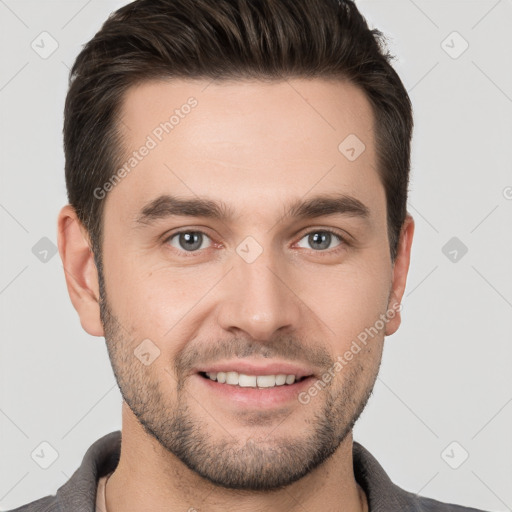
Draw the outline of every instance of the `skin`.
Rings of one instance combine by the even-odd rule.
[[[292,79],[279,82],[217,82],[182,80],[147,82],[130,89],[124,98],[122,127],[127,155],[144,144],[147,136],[193,95],[199,104],[105,197],[103,261],[106,296],[101,301],[97,274],[86,231],[68,204],[59,213],[59,247],[70,297],[88,334],[105,337],[114,371],[123,396],[121,459],[106,487],[107,512],[150,510],[331,511],[367,511],[366,497],[353,476],[352,428],[371,394],[379,369],[385,336],[393,334],[400,325],[399,305],[405,288],[415,223],[409,214],[402,228],[397,258],[391,262],[387,234],[385,193],[376,169],[373,114],[364,93],[347,82],[318,79]],[[193,369],[200,364],[233,360],[240,356],[254,362],[292,361],[312,369],[317,379],[346,351],[361,332],[372,326],[395,305],[395,314],[307,405],[293,399],[280,406],[265,409],[245,405],[212,392]],[[183,216],[161,219],[148,226],[134,222],[144,205],[163,193],[223,201],[237,214],[230,220]],[[284,218],[289,202],[335,192],[353,196],[369,208],[368,219],[339,214],[310,219]],[[367,148],[355,161],[349,161],[337,148],[348,134],[356,134]],[[205,234],[201,248],[188,253],[178,237],[168,238],[181,229]],[[264,251],[250,264],[235,249],[248,236],[253,237]],[[133,352],[147,338],[161,351],[158,357],[146,367]],[[335,230],[345,241],[332,237],[319,249],[307,234]]]

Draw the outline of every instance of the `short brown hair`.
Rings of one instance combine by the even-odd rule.
[[[70,85],[65,104],[64,127],[65,174],[69,202],[88,231],[97,266],[101,273],[101,260],[103,201],[93,193],[113,176],[121,161],[122,141],[119,129],[120,104],[127,89],[139,82],[154,79],[185,78],[231,79],[250,78],[272,80],[291,78],[337,78],[347,80],[363,90],[371,104],[374,115],[378,172],[386,194],[388,235],[392,262],[396,257],[400,231],[406,216],[413,120],[410,99],[400,79],[390,63],[393,58],[386,49],[384,36],[378,29],[371,30],[352,0],[136,0],[111,14],[98,33],[84,47],[70,71]]]

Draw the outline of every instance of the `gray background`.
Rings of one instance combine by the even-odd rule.
[[[411,267],[403,304],[403,324],[397,333],[386,340],[383,363],[374,393],[354,432],[354,437],[374,454],[395,483],[410,491],[442,500],[498,511],[512,510],[512,381],[511,368],[512,270],[512,1],[362,0],[357,2],[370,24],[387,33],[396,68],[410,93],[417,121],[414,136],[409,210],[417,220]],[[72,475],[89,445],[101,436],[120,427],[120,397],[102,338],[89,337],[82,329],[67,294],[61,259],[51,251],[56,243],[56,217],[61,206],[66,203],[61,130],[68,71],[82,45],[91,38],[110,13],[126,1],[0,0],[0,157],[1,161],[0,214],[1,234],[0,255],[1,346],[0,365],[0,510],[6,510],[54,492]]]

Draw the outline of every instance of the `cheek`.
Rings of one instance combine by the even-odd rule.
[[[334,350],[337,354],[344,352],[353,340],[357,340],[358,336],[364,337],[365,330],[377,327],[379,334],[375,338],[381,337],[382,325],[379,321],[380,315],[386,312],[388,304],[388,298],[391,282],[388,271],[381,259],[362,265],[360,261],[357,266],[342,266],[325,274],[323,278],[316,281],[323,284],[314,286],[310,284],[305,296],[309,298],[306,301],[320,318],[324,324],[330,328],[327,333],[335,345]]]
[[[111,301],[115,303],[118,315],[139,340],[147,338],[153,341],[168,358],[182,347],[193,335],[198,326],[204,319],[206,313],[204,297],[218,280],[222,273],[219,267],[219,276],[213,267],[203,271],[196,269],[191,272],[180,269],[172,268],[166,263],[143,268],[142,262],[138,266],[136,258],[132,258],[126,265],[124,274],[116,271],[112,277],[112,286],[116,286],[114,294],[116,298]],[[213,294],[208,294],[210,305]]]

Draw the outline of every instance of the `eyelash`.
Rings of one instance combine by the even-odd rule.
[[[316,251],[312,249],[309,250],[317,255],[333,255],[343,250],[350,245],[346,238],[337,232],[330,229],[323,228],[321,229],[314,229],[304,233],[300,238],[299,241],[309,235],[316,233],[329,233],[339,240],[340,244],[333,249],[321,250]],[[204,232],[199,230],[187,229],[173,233],[165,238],[163,243],[168,245],[169,241],[181,234],[187,233],[202,234],[211,240],[211,237]],[[193,251],[188,251],[177,249],[171,246],[171,250],[177,251],[185,257],[196,257],[207,249],[201,249]]]

